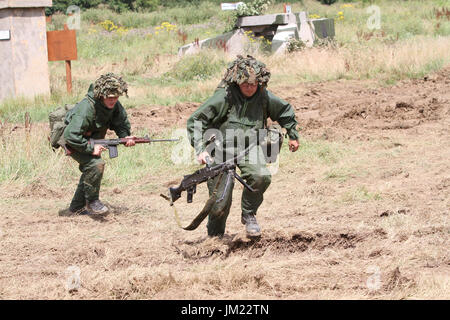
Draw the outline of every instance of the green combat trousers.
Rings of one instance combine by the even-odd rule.
[[[256,192],[251,192],[245,188],[243,190],[241,201],[242,214],[255,214],[263,201],[263,195],[271,183],[271,175],[265,164],[254,164],[242,163],[244,164],[237,164],[241,172],[241,177],[253,188],[257,190]],[[226,223],[230,210],[232,202],[232,193],[234,185],[234,180],[231,180],[231,184],[222,201],[214,204],[210,211],[208,216],[207,231],[209,236],[222,236],[225,232]],[[209,195],[211,196],[219,178],[221,179],[217,188],[217,200],[222,197],[226,184],[228,173],[224,173],[221,178],[219,176],[209,181],[208,182]]]
[[[103,175],[105,163],[100,157],[88,154],[84,154],[77,152],[72,152],[71,157],[79,163],[79,169],[82,173],[76,190],[69,208],[73,211],[81,209],[89,202],[99,199],[99,194],[101,182]]]

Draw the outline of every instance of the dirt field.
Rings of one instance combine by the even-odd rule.
[[[188,232],[180,229],[167,202],[159,196],[177,176],[143,176],[141,183],[127,187],[102,188],[102,198],[114,208],[108,216],[94,218],[83,216],[59,216],[58,211],[66,207],[75,188],[76,180],[70,188],[58,190],[37,183],[20,190],[9,190],[3,186],[0,213],[0,299],[315,299],[450,299],[449,217],[450,197],[450,67],[420,80],[403,81],[392,87],[380,87],[369,81],[347,81],[301,84],[271,89],[295,107],[304,143],[298,152],[280,159],[280,170],[273,178],[257,217],[264,233],[259,241],[247,239],[240,221],[240,186],[236,186],[226,234],[223,239],[206,238],[205,221],[196,231]],[[158,132],[175,125],[183,129],[187,117],[199,104],[185,103],[170,108],[154,106],[129,110],[134,128],[146,127]],[[187,224],[206,200],[206,185],[198,189],[194,204],[188,205],[181,200],[176,204],[183,224]],[[150,191],[141,189],[140,185],[153,179],[160,187]]]

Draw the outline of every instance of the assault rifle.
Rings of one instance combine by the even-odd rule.
[[[211,160],[207,157],[207,163],[205,167],[196,171],[193,173],[185,176],[178,187],[169,187],[169,197],[162,196],[170,201],[170,205],[180,198],[183,191],[187,191],[187,203],[191,203],[198,184],[205,182],[223,173],[228,173],[226,183],[223,194],[216,202],[222,201],[227,193],[232,181],[235,178],[247,189],[252,192],[256,192],[257,191],[247,184],[236,172],[236,166],[239,159],[246,155],[251,147],[248,147],[243,153],[223,163],[211,166]]]
[[[151,139],[147,136],[146,136],[142,138],[137,137],[133,138],[128,138],[106,139],[90,139],[89,142],[93,148],[95,144],[96,145],[101,145],[108,148],[109,153],[109,157],[112,158],[118,157],[118,151],[117,146],[121,144],[126,144],[129,140],[133,140],[137,143],[144,143],[161,142],[178,141],[178,139]],[[65,146],[66,155],[70,155],[72,153],[71,149]]]
[[[121,144],[126,144],[129,140],[133,140],[136,144],[140,143],[144,143],[161,142],[178,141],[178,139],[151,139],[147,136],[146,136],[142,138],[134,137],[136,138],[129,138],[107,139],[90,139],[89,142],[92,146],[97,145],[101,145],[107,148],[108,148],[109,153],[109,157],[112,158],[118,157],[118,151],[117,146]]]

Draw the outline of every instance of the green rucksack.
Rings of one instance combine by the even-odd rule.
[[[75,104],[65,104],[65,105],[56,109],[49,114],[50,135],[49,135],[48,139],[52,148],[55,149],[65,145],[65,141],[63,136],[64,130],[67,126],[64,121],[68,111],[75,107]]]

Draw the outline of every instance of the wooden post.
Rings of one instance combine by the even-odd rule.
[[[30,155],[31,156],[30,138],[31,124],[31,118],[29,112],[26,112],[25,115],[25,125],[26,143],[26,149],[27,159],[29,160],[31,159]]]
[[[72,91],[72,86],[71,69],[71,62],[70,60],[66,60],[65,62],[66,68],[66,75],[67,91],[70,95]]]
[[[65,60],[66,72],[66,79],[67,91],[70,95],[72,91],[72,86],[71,69],[71,61],[69,60]],[[69,30],[67,24],[64,24],[64,30]]]

